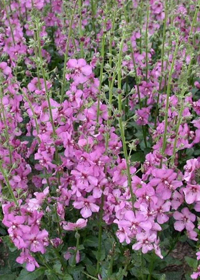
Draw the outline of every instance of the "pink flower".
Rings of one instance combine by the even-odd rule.
[[[0,64],[0,68],[3,72],[5,75],[10,75],[12,72],[11,68],[8,66],[6,62],[1,62]]]
[[[154,244],[154,248],[156,255],[160,257],[162,260],[163,258],[163,257],[161,253],[161,249],[160,249],[159,244],[160,240],[158,239],[157,239]]]
[[[87,65],[87,63],[84,58],[83,60],[82,58],[77,60],[75,59],[70,59],[67,64],[67,65],[69,69],[73,69],[77,72],[75,73],[81,73],[85,75],[86,76],[87,76],[91,75],[92,71],[92,70],[91,66]]]
[[[136,123],[139,125],[144,125],[148,124],[148,120],[150,113],[150,108],[148,107],[149,108],[144,108],[136,110]]]
[[[46,250],[45,251],[45,246],[49,245],[48,244],[48,233],[45,229],[41,231],[39,229],[36,225],[35,227],[33,227],[29,234],[25,234],[24,237],[25,240],[29,247],[30,251],[35,252],[40,252],[43,254],[44,254]]]
[[[157,222],[160,224],[162,224],[168,221],[169,219],[169,218],[166,213],[168,213],[170,210],[171,202],[169,201],[164,202],[164,201],[160,199],[160,201],[159,199],[155,206],[157,214]]]
[[[200,260],[200,252],[199,250],[196,254],[197,258],[197,260]]]
[[[192,274],[191,277],[193,279],[198,279],[200,276],[200,264],[197,268],[197,271]]]
[[[73,206],[77,209],[81,209],[81,211],[80,212],[83,218],[87,218],[91,216],[93,212],[98,212],[99,210],[99,205],[98,207],[95,203],[94,204],[95,200],[92,196],[87,197],[89,198],[84,198],[82,197],[78,199],[78,200],[73,203]]]
[[[49,193],[49,187],[47,187],[42,191],[44,192],[35,192],[34,195],[35,195],[39,205],[41,205]]]
[[[66,77],[67,79],[70,77],[74,80],[75,84],[80,84],[85,83],[88,79],[88,75],[89,77],[92,73],[92,67],[86,63],[85,59],[80,58],[82,59],[70,59],[67,64],[67,67],[72,70],[73,70],[71,75],[68,75],[67,73]]]
[[[139,232],[143,230],[148,231],[152,228],[152,223],[143,215],[139,212],[136,212],[134,215],[133,211],[126,211],[124,216],[124,220],[121,221],[120,224],[123,225],[129,226],[132,231],[134,231]]]
[[[185,172],[184,175],[183,179],[188,182],[190,182],[195,179],[195,170],[199,169],[200,165],[200,163],[198,159],[189,159],[191,160],[187,160],[186,165],[184,167]]]
[[[174,228],[178,231],[182,231],[185,227],[188,231],[192,231],[194,228],[195,227],[193,223],[196,219],[196,216],[189,211],[186,207],[181,210],[181,213],[177,211],[173,214],[173,216],[176,221],[174,225]]]
[[[45,1],[43,0],[31,0],[33,1],[28,0],[28,1],[26,0],[25,2],[26,8],[31,9],[34,7],[38,9],[39,10],[40,10],[44,7],[45,3]]]
[[[195,81],[194,85],[199,89],[200,89],[200,83],[197,81]]]
[[[63,240],[59,238],[53,238],[55,239],[51,239],[50,241],[52,245],[56,248],[60,246],[62,243],[63,245]]]
[[[191,204],[195,202],[200,201],[200,185],[193,185],[188,183],[186,187],[186,188],[183,189],[183,192],[185,196],[185,201],[189,204]]]
[[[36,77],[34,77],[30,82],[28,85],[28,89],[30,92],[34,92],[34,93],[39,95],[40,94],[45,94],[45,83],[43,79],[41,77],[40,79]],[[52,85],[51,84],[48,80],[46,83],[47,89],[50,89]]]
[[[22,234],[23,232],[21,230],[21,226],[25,221],[25,217],[21,216],[15,216],[12,214],[7,214],[9,215],[5,215],[3,221],[2,221],[5,226],[12,228],[12,230],[17,229],[19,229]]]
[[[184,199],[184,198],[183,194],[178,192],[179,191],[175,191],[172,196],[171,205],[172,205],[172,209],[177,210],[179,206],[183,203]]]
[[[116,235],[118,238],[121,244],[122,243],[123,243],[125,240],[127,244],[130,244],[131,241],[129,235],[130,235],[130,231],[129,231],[126,229],[122,227],[119,227],[119,228],[116,233]]]
[[[142,253],[144,254],[148,252],[149,251],[150,251],[154,248],[154,244],[156,240],[156,234],[154,233],[151,234],[147,233],[139,233],[136,235],[136,239],[139,241],[133,245],[132,248],[133,250],[137,250],[142,249]]]
[[[36,261],[34,257],[30,255],[29,251],[27,249],[21,252],[19,257],[16,260],[17,262],[21,264],[26,263],[26,269],[31,272],[35,270],[35,267],[39,267],[39,265]]]
[[[76,230],[81,229],[87,226],[87,220],[81,218],[77,220],[76,223],[67,222],[64,226],[63,224],[63,229],[68,231],[72,231]]]
[[[130,242],[130,238],[133,238],[136,234],[145,230],[145,231],[149,231],[152,227],[152,223],[145,217],[140,213],[139,212],[133,213],[133,211],[129,210],[124,213],[123,219],[118,220],[114,220],[114,223],[118,224],[119,229],[118,229],[116,234],[119,239],[119,240],[122,244],[125,240],[128,245]]]
[[[136,189],[135,194],[137,198],[139,198],[137,202],[135,203],[135,207],[139,208],[139,205],[142,203],[148,203],[152,201],[156,204],[158,200],[158,198],[156,197],[154,188],[147,184],[147,185],[143,183],[142,187],[138,187],[140,188]]]
[[[79,189],[84,190],[87,192],[89,192],[95,187],[93,186],[97,186],[98,182],[98,180],[97,178],[93,176],[93,168],[88,166],[85,165],[87,164],[79,164],[78,166],[77,164],[76,170],[72,170],[71,173],[72,175],[73,173],[76,183],[76,185]]]
[[[194,210],[197,212],[200,212],[200,202],[196,202],[194,206]]]
[[[126,187],[127,185],[128,179],[127,174],[127,170],[126,161],[123,159],[115,168],[115,170],[113,174],[113,182],[119,185]],[[136,170],[133,166],[130,171],[132,175]]]
[[[196,241],[198,241],[198,237],[197,239],[198,236],[197,232],[193,230],[189,230],[191,231],[187,231],[186,234],[189,239]]]
[[[27,209],[27,206],[23,206],[21,209],[21,213],[25,216],[26,216],[27,220],[27,224],[31,226],[38,225],[40,224],[41,219],[43,216],[43,212],[40,212],[35,210],[31,211]]]
[[[64,254],[64,258],[67,260],[68,260],[73,256],[73,252],[75,254],[76,252],[76,263],[79,263],[80,261],[80,252],[79,251],[75,252],[76,251],[76,247],[68,247],[68,251]]]
[[[151,179],[149,184],[152,186],[156,186],[156,194],[161,198],[164,200],[168,199],[171,197],[172,191],[181,186],[182,186],[182,182],[174,179],[178,178],[177,177],[177,174],[171,169],[156,169],[152,170],[152,175],[156,178]]]

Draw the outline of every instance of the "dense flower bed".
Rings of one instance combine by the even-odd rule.
[[[161,279],[162,274],[153,273],[158,257],[164,260],[175,245],[172,239],[189,241],[196,251],[197,260],[200,259],[199,243],[200,191],[200,74],[199,70],[200,56],[200,1],[126,0],[97,1],[93,0],[66,1],[62,0],[0,0],[1,19],[0,25],[0,165],[1,243],[16,250],[18,267],[12,271],[13,279],[65,279]],[[200,278],[200,267],[194,258],[192,279]]]

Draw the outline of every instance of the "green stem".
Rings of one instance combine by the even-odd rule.
[[[195,12],[192,23],[189,35],[189,44],[191,39],[190,36],[192,35],[193,29],[196,24],[197,20],[197,16],[200,8],[200,1],[198,1],[198,4],[196,6]]]
[[[168,0],[165,0],[165,16],[163,30],[162,42],[161,57],[161,78],[160,78],[158,94],[156,106],[155,119],[155,130],[157,126],[157,120],[159,105],[160,92],[161,90],[163,78],[164,62],[165,45],[166,35],[166,30],[168,14],[167,1]]]
[[[94,280],[98,280],[98,278],[94,277],[83,271],[81,272],[86,275],[88,277]]]
[[[119,119],[119,124],[121,135],[123,146],[124,158],[125,156],[127,170],[128,182],[131,198],[133,211],[134,211],[134,207],[135,197],[133,193],[132,185],[131,180],[130,166],[129,162],[129,158],[128,156],[126,142],[124,128],[122,118],[122,96],[121,92],[122,88],[122,82],[121,84],[122,79],[121,75],[122,57],[122,51],[124,42],[124,38],[122,38],[122,40],[120,44],[119,56],[118,65],[118,108],[120,116]]]
[[[62,257],[57,249],[58,248],[53,247],[53,249],[57,258],[59,259],[61,264],[64,270],[65,269],[67,272],[67,267],[66,260],[62,259],[64,258]]]
[[[137,68],[134,56],[134,51],[131,45],[131,56],[134,68],[135,73],[136,87],[138,98],[140,110],[142,107],[142,103],[141,99],[139,86],[138,81]],[[146,149],[148,147],[147,143],[146,134],[146,126],[142,126],[143,137]]]
[[[56,137],[56,132],[53,119],[53,115],[51,106],[50,99],[48,92],[46,77],[44,68],[42,64],[43,59],[42,56],[41,44],[40,40],[40,36],[39,32],[40,32],[39,26],[36,27],[37,30],[36,30],[38,46],[39,52],[40,64],[40,68],[42,72],[42,76],[44,81],[45,88],[47,101],[49,109],[49,116],[52,127],[54,137],[54,141]]]
[[[41,69],[44,82],[45,87],[46,97],[48,105],[49,111],[49,116],[52,127],[53,133],[54,142],[55,142],[55,140],[57,136],[54,123],[52,110],[51,106],[50,97],[48,91],[47,84],[44,67],[43,68],[42,61],[43,60],[42,57],[41,45],[40,38],[40,33],[39,35],[40,29],[38,25],[36,27],[37,30],[36,31],[38,46],[40,62],[40,69]],[[57,164],[59,164],[59,157],[57,147],[54,143],[55,148],[55,159]],[[57,173],[58,180],[59,186],[60,184],[60,175],[58,171]]]
[[[124,6],[124,12],[126,23],[130,22],[129,21],[129,18],[127,10],[127,6],[129,3],[129,1],[126,5],[125,2],[123,6]]]
[[[171,163],[174,164],[175,156],[177,147],[177,143],[179,134],[178,134],[182,119],[182,115],[184,108],[184,104],[183,99],[181,103],[181,108],[179,112],[177,125],[176,126],[176,134],[173,147],[173,154],[171,159]]]
[[[79,248],[80,235],[77,230],[75,234],[76,242],[76,248],[73,260],[73,266],[77,265],[76,264],[76,259]]]
[[[94,0],[91,0],[91,4],[92,16],[92,28],[95,33],[95,39],[96,37],[96,25],[95,21],[96,11],[96,3],[94,3]]]
[[[152,274],[154,267],[154,256],[155,255],[151,256],[150,266],[149,267],[149,271],[148,280],[151,280],[152,278]]]
[[[25,100],[28,102],[33,115],[33,118],[35,122],[36,132],[37,130],[37,135],[38,143],[41,143],[41,141],[39,137],[38,138],[39,132],[39,126],[37,120],[37,116],[35,114],[32,104],[29,99],[26,95],[26,94],[21,88],[21,91],[23,95]],[[55,211],[58,222],[58,231],[61,236],[62,229],[60,225],[59,218],[59,216],[56,209]],[[50,182],[48,177],[47,179],[47,171],[45,168],[45,173],[47,181],[48,186],[50,186]]]
[[[148,4],[147,11],[147,20],[146,25],[145,38],[146,54],[146,81],[148,81],[148,69],[149,65],[148,60],[148,33],[149,17],[150,11],[150,7]]]
[[[73,11],[72,9],[72,14],[69,26],[68,36],[66,46],[66,50],[64,56],[64,64],[62,81],[61,88],[61,103],[63,102],[64,98],[64,93],[66,82],[66,66],[68,58],[69,49],[69,45],[72,33],[72,26],[73,22],[76,9],[77,1],[79,0],[76,0],[74,7]]]
[[[37,116],[35,114],[32,104],[29,99],[26,95],[26,94],[21,88],[22,95],[23,93],[24,98],[29,104],[31,111],[33,115],[33,118],[35,123],[37,134],[38,136],[39,134],[39,126],[37,120]],[[40,143],[41,143],[40,139],[37,135],[38,141]]]
[[[16,198],[14,194],[11,186],[7,175],[2,165],[2,162],[0,162],[0,171],[2,174],[5,180],[10,194],[12,198],[16,205],[17,207],[18,205],[18,203]]]
[[[167,85],[167,95],[165,111],[165,118],[164,122],[165,122],[164,132],[163,139],[162,153],[164,156],[167,143],[167,137],[168,119],[169,101],[171,85],[172,81],[172,75],[174,70],[174,66],[178,50],[179,44],[179,36],[177,36],[176,43],[176,45],[173,57],[170,71],[169,76],[168,82]]]
[[[110,70],[109,77],[109,100],[108,115],[109,117],[107,121],[107,125],[106,142],[106,151],[108,147],[109,135],[110,135],[109,130],[108,130],[111,125],[112,107],[113,90],[115,78],[117,74],[115,70],[112,74]],[[109,62],[109,63],[111,70],[113,65],[112,58],[112,51],[113,53],[112,45],[114,33],[115,24],[116,14],[116,10],[114,10],[113,15],[112,21],[112,25],[109,42],[109,55],[110,53]]]
[[[1,110],[3,117],[3,122],[5,126],[5,133],[6,139],[8,146],[9,154],[10,164],[12,167],[12,147],[9,142],[9,136],[8,127],[6,119],[4,107],[3,102],[3,91],[1,87],[0,86],[0,90],[1,106],[2,109]]]
[[[98,275],[100,271],[101,254],[102,244],[102,230],[103,214],[104,201],[105,199],[104,194],[102,194],[101,199],[100,211],[99,216],[98,233],[98,244],[97,261],[96,274]]]
[[[184,105],[183,101],[182,99],[181,107],[180,112],[179,110],[178,120],[176,128],[176,136],[174,142],[172,160],[172,164],[174,164],[175,156],[176,152],[176,148],[178,139],[178,132],[181,124],[182,118],[182,113],[184,109]],[[167,91],[167,102],[166,106],[165,119],[165,130],[164,135],[165,143],[163,140],[163,153],[164,153],[166,146],[166,129],[168,116],[166,113],[167,111],[168,113],[168,109],[169,103],[168,105],[169,99],[169,95],[171,79],[170,82],[168,82]],[[193,29],[196,23],[198,11],[199,11],[199,6],[197,5],[193,19],[190,31],[189,38],[189,42],[190,42]],[[186,76],[189,77],[192,64],[192,57],[191,59],[188,68]],[[178,45],[177,41],[176,43],[176,48],[175,53],[173,58],[172,67],[176,56]],[[184,89],[181,93],[181,100],[182,98],[183,100],[184,93]],[[170,75],[173,70],[171,68]],[[198,4],[200,4],[200,0],[198,2]],[[187,56],[187,53],[184,55]],[[171,78],[171,74],[170,77]]]
[[[39,255],[38,256],[38,257],[43,265],[50,271],[51,271],[52,275],[57,275],[55,276],[63,277],[63,274],[59,273],[54,271],[52,267],[49,265],[45,259],[45,257],[41,254]],[[55,278],[54,276],[53,278]]]
[[[83,36],[82,23],[82,0],[78,0],[79,8],[79,37],[81,50],[80,54],[81,52],[81,58],[85,57],[84,56],[83,47],[83,42],[81,40]]]
[[[112,26],[110,34],[109,43],[109,55],[110,53],[109,60],[109,64],[112,69],[113,62],[112,64],[112,59],[113,47],[112,47],[114,35],[115,24],[116,16],[116,8],[112,14],[113,15],[112,22]],[[112,83],[110,79],[111,79],[112,75],[111,71],[110,70],[109,77],[109,89],[111,84]],[[110,98],[110,93],[109,96]]]
[[[99,87],[98,101],[97,108],[97,126],[99,125],[100,109],[100,95],[101,89],[103,78],[104,61],[105,53],[105,33],[103,32],[102,42],[101,47],[101,60],[102,58],[100,70],[100,75],[99,82],[100,80]]]
[[[164,257],[164,259],[172,252],[176,245],[178,241],[180,236],[181,236],[181,232],[179,232],[176,237],[173,241],[168,252],[167,253]]]
[[[144,260],[143,253],[141,253],[141,279],[144,280],[144,276],[143,272],[144,268]]]
[[[176,134],[174,142],[173,151],[172,160],[171,158],[171,163],[174,164],[175,157],[177,145],[178,138],[179,134],[178,133],[182,120],[183,116],[182,115],[184,108],[184,101],[183,103],[184,91],[185,91],[184,88],[181,92],[180,96],[181,100],[181,107],[179,111],[178,119],[176,129]],[[192,23],[190,32],[189,37],[189,43],[191,39],[191,35],[193,31],[193,29],[196,23],[199,7],[197,8],[196,8]],[[192,59],[191,57],[190,62],[187,70],[187,74],[186,75],[188,80],[188,77],[190,77],[191,68],[192,64]],[[187,56],[187,52],[186,51],[185,57]],[[200,0],[199,3],[200,5]]]
[[[38,143],[41,143],[41,141],[39,137],[38,138],[39,132],[39,126],[37,120],[37,116],[35,114],[32,104],[29,99],[26,95],[26,94],[21,88],[21,91],[23,95],[25,100],[28,102],[33,115],[33,118],[35,122],[36,132],[37,130],[37,135]],[[62,229],[60,225],[59,218],[57,211],[56,209],[55,211],[58,222],[58,231],[61,236]],[[47,171],[45,168],[45,172],[44,170],[46,177],[48,186],[50,186],[50,182],[48,177],[47,179]]]
[[[109,262],[108,273],[108,277],[111,277],[113,272],[113,265],[114,261],[115,249],[115,244],[114,246],[115,242],[112,246],[112,250],[110,254],[111,254],[111,258]]]
[[[3,2],[4,7],[7,17],[8,20],[11,33],[12,41],[13,39],[13,44],[16,45],[15,38],[14,39],[14,34],[11,22],[9,12],[8,13],[6,6],[7,8],[7,5],[5,1],[6,0],[2,0]]]
[[[140,34],[142,34],[142,30],[143,22],[142,24],[143,18],[143,13],[144,9],[143,4],[144,6],[144,1],[140,1],[139,4],[139,22],[140,30]],[[142,35],[140,38],[140,55],[142,52]]]
[[[200,7],[200,0],[199,0],[197,5],[196,6],[195,12],[192,23],[189,35],[188,43],[190,44],[191,40],[192,32],[193,34],[193,29],[195,26],[197,22],[197,17]],[[193,58],[191,58],[189,67],[191,68],[193,60]],[[190,77],[190,70],[191,69],[189,69],[189,73],[188,77]]]
[[[129,103],[128,88],[128,77],[126,77],[125,92],[125,100],[124,104],[125,102],[124,107],[125,117],[125,121],[129,120],[128,119],[129,109]]]
[[[109,130],[108,130],[111,125],[111,121],[112,107],[112,97],[113,93],[114,81],[116,74],[114,74],[112,82],[110,86],[109,87],[109,102],[108,115],[109,117],[107,121],[107,125],[106,140],[106,151],[108,148],[109,135],[110,136]]]

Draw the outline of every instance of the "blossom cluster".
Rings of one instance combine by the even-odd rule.
[[[169,13],[167,0],[150,0],[140,25],[133,27],[127,14],[126,1],[115,1],[114,16],[119,11],[119,29],[114,17],[108,17],[108,1],[102,1],[105,9],[98,5],[94,14],[94,1],[84,1],[77,7],[77,1],[52,0],[10,1],[8,6],[3,0],[1,10],[3,17],[0,23],[0,52],[2,59],[0,63],[0,197],[3,215],[3,223],[13,243],[21,252],[16,261],[21,264],[25,264],[28,271],[32,271],[39,266],[37,253],[45,254],[48,247],[56,248],[63,243],[66,232],[77,232],[84,229],[98,217],[105,222],[106,227],[117,226],[116,235],[122,245],[131,244],[133,250],[141,250],[144,254],[154,250],[159,257],[163,258],[159,234],[163,229],[163,225],[172,219],[175,231],[182,232],[190,239],[198,243],[198,220],[200,209],[200,158],[198,153],[190,155],[189,151],[197,150],[200,139],[200,102],[198,98],[200,87],[200,76],[192,72],[192,66],[200,62],[200,56],[197,50],[200,16],[198,1],[177,1],[172,17]],[[74,249],[76,263],[81,262],[81,252],[72,244],[62,253],[65,260],[69,260]],[[138,0],[133,0],[131,11],[137,8],[140,16],[143,7]],[[138,151],[143,152],[144,160],[130,161],[131,157]],[[46,224],[44,220],[54,216],[58,230],[53,230],[51,222]],[[199,266],[191,277],[196,280],[200,275]],[[123,80],[134,79],[133,84],[121,85]],[[162,35],[162,41],[158,49],[155,40]],[[131,140],[128,134],[129,119],[132,125]],[[119,58],[114,58],[114,49],[119,49]],[[107,58],[105,54],[106,47],[110,50]],[[131,141],[128,146],[126,138]],[[200,252],[196,252],[199,260]]]

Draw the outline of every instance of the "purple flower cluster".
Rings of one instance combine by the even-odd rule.
[[[188,81],[192,65],[199,62],[200,56],[191,54],[190,49],[195,49],[200,40],[195,37],[195,32],[199,32],[199,27],[189,25],[190,21],[200,22],[200,14],[197,7],[191,6],[193,18],[187,11],[185,1],[180,1],[173,14],[174,26],[180,29],[180,35],[178,39],[174,30],[165,33],[161,47],[165,50],[162,57],[156,57],[154,39],[162,29],[171,24],[166,1],[149,0],[148,14],[141,26],[135,28],[129,37],[123,40],[122,55],[122,78],[133,75],[135,79],[134,84],[128,95],[128,110],[132,112],[131,118],[134,122],[136,150],[146,150],[144,162],[131,162],[126,155],[126,142],[123,138],[124,132],[123,122],[119,122],[120,134],[115,121],[124,117],[125,111],[121,112],[120,97],[124,93],[119,86],[112,94],[118,93],[119,112],[108,101],[102,85],[108,80],[109,87],[116,78],[113,59],[110,64],[112,71],[106,73],[105,57],[101,57],[99,52],[105,42],[105,33],[111,36],[115,29],[113,18],[107,19],[106,11],[97,6],[97,12],[104,22],[103,27],[97,25],[99,18],[94,15],[91,21],[90,1],[83,1],[81,9],[76,8],[77,1],[70,1],[69,7],[73,13],[70,18],[64,16],[66,1],[58,0],[34,0],[30,1],[13,1],[1,8],[3,17],[0,27],[3,31],[0,35],[0,50],[3,60],[0,64],[0,182],[0,199],[4,216],[2,222],[7,228],[13,244],[22,252],[16,261],[21,264],[26,264],[27,271],[32,271],[39,266],[35,253],[45,254],[47,246],[57,247],[63,242],[62,238],[66,232],[79,230],[87,228],[87,224],[102,213],[102,218],[107,226],[117,225],[116,235],[120,243],[132,245],[132,250],[141,250],[143,254],[153,250],[162,259],[159,234],[163,225],[171,219],[174,223],[175,230],[186,234],[189,239],[198,241],[198,232],[200,228],[197,224],[200,210],[200,159],[198,155],[183,159],[187,152],[197,147],[200,141],[200,101],[193,95]],[[47,38],[51,38],[56,54],[62,61],[62,71],[57,69],[58,65],[53,69],[49,70],[54,60]],[[44,218],[55,214],[59,232],[55,232],[43,222]],[[70,246],[62,256],[68,261],[71,256],[71,250],[75,250],[76,262],[80,261],[81,255],[76,247]],[[196,93],[200,88],[200,79],[195,76],[192,82]],[[138,9],[140,1],[133,0],[133,9]],[[118,1],[117,8],[124,7],[126,1]],[[191,276],[196,280],[200,274],[199,266],[198,271]],[[89,30],[94,22],[97,26],[93,33]],[[110,45],[111,52],[116,42],[111,40]],[[69,212],[73,212],[75,217],[72,221]],[[44,21],[38,25],[38,17]],[[176,48],[181,41],[183,46]],[[84,49],[84,58],[80,54]],[[105,78],[100,71],[105,71]],[[59,97],[59,86],[62,92]],[[200,251],[196,255],[199,260]],[[58,76],[59,83],[55,83]]]

